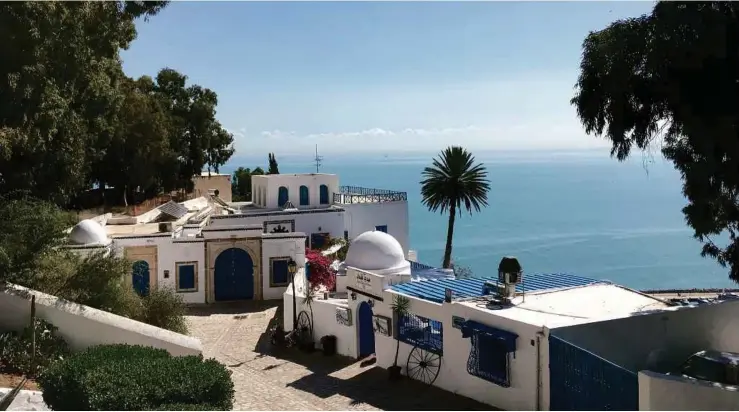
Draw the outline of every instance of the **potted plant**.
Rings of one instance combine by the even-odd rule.
[[[305,342],[305,346],[301,348],[307,352],[315,350],[313,335],[313,301],[316,300],[316,296],[318,292],[318,286],[307,280],[307,286],[305,290],[305,296],[303,299],[303,304],[307,306],[310,313],[310,342]]]
[[[400,295],[395,295],[391,306],[394,316],[394,324],[396,330],[394,336],[396,340],[396,351],[393,365],[388,368],[390,380],[397,380],[401,378],[401,368],[398,364],[399,349],[400,343],[398,339],[399,329],[399,320],[405,316],[409,311],[411,302],[407,297]]]

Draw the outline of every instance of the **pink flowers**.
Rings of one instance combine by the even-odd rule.
[[[317,289],[322,285],[329,291],[335,290],[336,282],[336,272],[331,268],[332,260],[321,253],[320,251],[312,249],[306,249],[306,257],[309,275],[309,282],[313,289]]]

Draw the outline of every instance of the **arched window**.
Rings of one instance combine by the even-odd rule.
[[[280,186],[278,190],[278,207],[284,206],[286,202],[287,203],[289,199],[288,192],[288,188],[283,186]]]
[[[320,204],[329,204],[329,193],[327,185],[320,185]]]
[[[303,185],[299,187],[300,201],[300,205],[302,206],[306,206],[310,204],[308,187],[304,185]]]

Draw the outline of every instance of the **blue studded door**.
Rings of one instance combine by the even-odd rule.
[[[133,263],[132,268],[132,282],[134,290],[141,296],[147,296],[149,291],[150,285],[150,268],[148,262],[140,260]]]
[[[216,301],[232,301],[253,299],[254,295],[254,263],[250,256],[245,250],[238,248],[229,248],[220,253],[215,261],[214,268],[214,295]]]
[[[359,305],[358,312],[359,342],[359,357],[362,358],[375,353],[375,338],[373,328],[373,314],[372,310],[367,302],[363,302]]]

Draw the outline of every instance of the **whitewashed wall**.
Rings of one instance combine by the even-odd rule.
[[[306,213],[296,212],[273,213],[261,215],[235,215],[215,216],[211,217],[211,227],[221,227],[237,225],[258,225],[263,227],[265,222],[285,222],[280,224],[290,230],[293,226],[289,222],[294,222],[295,232],[301,232],[305,233],[309,236],[313,233],[329,233],[332,237],[339,238],[343,238],[344,226],[344,216],[345,212],[341,210],[331,209],[326,211]]]
[[[541,328],[509,319],[496,316],[461,305],[452,303],[438,304],[422,300],[411,298],[411,313],[443,322],[443,354],[441,370],[434,385],[451,392],[460,394],[487,404],[506,410],[535,410],[537,406],[537,362],[536,337]],[[517,347],[514,357],[510,357],[511,387],[505,388],[471,375],[467,371],[467,363],[471,347],[471,338],[462,338],[462,331],[452,327],[452,315],[518,334]],[[376,344],[378,364],[385,368],[391,366],[394,358],[396,341],[392,338],[383,338],[376,335]],[[398,363],[406,374],[406,365],[412,346],[401,342]],[[385,303],[375,306],[375,313],[391,313],[389,306],[392,301],[392,292],[385,291]],[[542,348],[547,343],[543,341]],[[531,339],[535,344],[531,346]]]
[[[263,300],[282,299],[286,289],[286,286],[276,287],[270,287],[270,258],[275,257],[292,257],[300,269],[305,266],[305,255],[304,238],[284,238],[274,237],[280,235],[265,235],[262,242],[262,262],[263,260],[262,270]]]
[[[50,295],[18,286],[13,286],[9,291],[0,292],[0,325],[9,330],[18,331],[27,326],[30,318],[31,295],[36,295],[36,315],[59,328],[59,332],[73,350],[82,350],[88,347],[101,344],[127,343],[133,345],[141,345],[164,349],[175,355],[197,355],[202,353],[202,345],[198,339],[159,328],[86,306],[62,300]]]
[[[320,185],[324,184],[328,186],[329,196],[329,204],[333,203],[333,194],[339,191],[339,179],[337,175],[329,174],[280,174],[277,175],[252,176],[252,191],[256,192],[260,190],[264,190],[265,196],[264,202],[259,206],[270,208],[276,208],[282,206],[278,204],[278,190],[280,186],[288,187],[288,200],[296,207],[300,207],[299,186],[304,185],[309,188],[310,207],[320,207]]]
[[[639,410],[646,411],[717,411],[721,410],[732,411],[739,409],[739,387],[688,379],[680,376],[671,376],[649,371],[644,371],[638,373],[639,387]]]
[[[650,353],[659,351],[663,354],[661,364],[668,369],[677,367],[693,353],[706,349],[739,352],[739,301],[733,301],[651,314],[555,329],[551,333],[629,370],[636,371],[655,368],[648,367],[647,362]],[[667,370],[655,370],[662,373]]]
[[[118,238],[114,239],[116,253],[122,256],[125,247],[142,246],[157,246],[157,252],[157,288],[168,287],[176,291],[176,262],[197,262],[198,289],[193,292],[178,292],[186,303],[205,303],[205,296],[206,274],[204,246],[203,239],[174,239],[169,236],[158,236],[146,238]],[[169,272],[168,278],[165,278],[165,270]]]
[[[408,255],[409,247],[409,229],[408,206],[407,201],[399,201],[397,202],[371,203],[345,204],[340,206],[346,210],[344,217],[344,224],[346,229],[349,233],[349,237],[353,238],[365,232],[375,230],[375,226],[386,225],[388,230],[387,233],[396,238],[401,245],[406,256]]]

